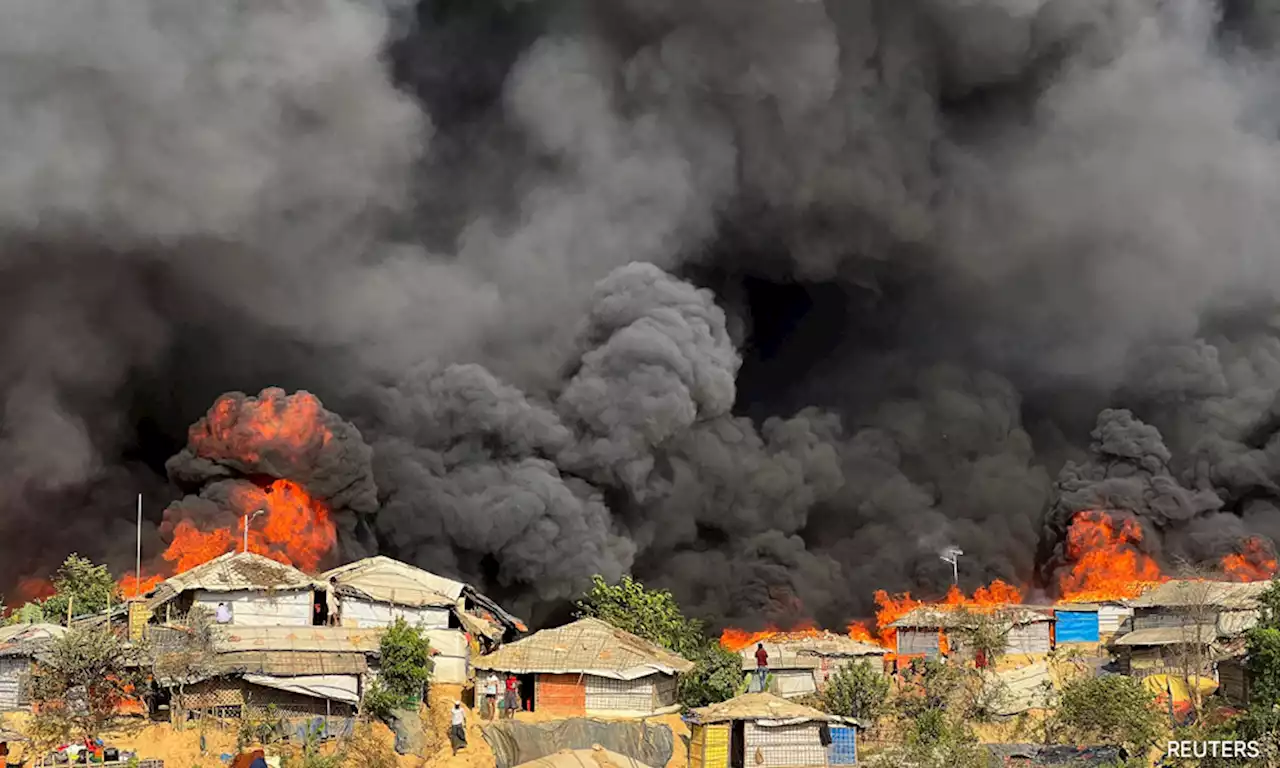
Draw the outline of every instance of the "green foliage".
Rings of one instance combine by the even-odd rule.
[[[1075,679],[1062,688],[1059,706],[1049,727],[1062,743],[1102,743],[1124,745],[1131,753],[1140,754],[1154,744],[1163,732],[1163,716],[1156,704],[1154,696],[1137,679],[1121,676]]]
[[[52,643],[45,663],[38,665],[32,677],[32,698],[39,706],[45,736],[97,736],[115,716],[116,704],[145,681],[139,669],[128,663],[128,650],[118,636],[98,630],[73,629]]]
[[[641,582],[624,575],[617,585],[608,585],[601,576],[595,576],[591,588],[577,604],[579,617],[593,617],[680,654],[691,653],[707,644],[701,623],[685,617],[669,591],[646,589]]]
[[[45,620],[65,623],[69,605],[74,616],[90,615],[105,610],[109,603],[120,602],[115,582],[106,566],[93,564],[90,560],[73,553],[64,562],[52,580],[56,592],[42,603],[42,613]]]
[[[680,678],[678,698],[685,707],[698,707],[732,698],[736,693],[743,679],[742,660],[739,654],[728,651],[706,633],[702,622],[684,616],[670,591],[652,590],[626,575],[615,585],[611,585],[599,576],[595,576],[591,588],[577,604],[579,617],[594,617],[679,654],[695,664],[695,668]]]
[[[883,713],[890,689],[889,679],[866,662],[854,662],[839,668],[828,680],[826,686],[818,696],[822,710],[834,715],[870,720],[876,719]]]
[[[243,709],[237,736],[237,748],[242,750],[251,745],[257,744],[266,745],[276,743],[282,740],[286,731],[284,719],[273,703],[264,709],[247,706]]]
[[[407,708],[423,696],[425,687],[430,680],[434,666],[429,641],[422,628],[410,625],[401,617],[388,627],[381,639],[378,677],[365,693],[363,707],[366,712],[380,719],[388,720],[393,710]]]
[[[988,768],[990,755],[958,715],[950,715],[945,707],[927,707],[905,722],[902,744],[871,760],[868,764],[873,768],[901,768],[906,765],[915,768]]]
[[[999,621],[992,614],[963,609],[959,612],[960,626],[954,632],[962,638],[964,648],[972,653],[984,655],[989,665],[993,663],[1007,651],[1009,625]]]
[[[904,677],[904,685],[896,702],[901,714],[908,719],[914,719],[926,711],[945,708],[952,702],[964,682],[964,672],[958,668],[933,659],[913,659]]]
[[[46,619],[44,610],[40,603],[36,602],[32,602],[24,605],[13,613],[10,618],[10,624],[34,624],[44,622]]]

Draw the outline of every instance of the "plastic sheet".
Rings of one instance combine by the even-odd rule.
[[[596,745],[651,766],[664,766],[670,761],[674,748],[674,736],[670,726],[640,722],[606,722],[585,718],[574,718],[548,723],[505,722],[483,725],[482,731],[495,756],[496,768],[510,768],[551,755],[562,750],[587,750]]]

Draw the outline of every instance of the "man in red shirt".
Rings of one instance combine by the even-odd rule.
[[[764,692],[768,674],[768,655],[762,643],[758,643],[755,655],[757,663],[757,668],[756,672],[758,684],[758,692]]]

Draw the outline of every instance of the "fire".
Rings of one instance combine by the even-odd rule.
[[[19,580],[16,591],[20,604],[44,599],[51,596],[55,593],[55,587],[51,582],[45,579],[34,577],[29,577]]]
[[[1126,599],[1136,597],[1152,586],[1170,580],[1162,572],[1155,560],[1141,550],[1142,530],[1136,520],[1129,518],[1118,520],[1105,512],[1089,510],[1076,513],[1067,532],[1066,552],[1073,564],[1070,570],[1058,577],[1058,590],[1063,600],[1069,602],[1083,602]]]
[[[890,649],[896,648],[896,632],[890,625],[912,610],[927,605],[932,605],[979,611],[992,610],[1000,606],[1021,603],[1023,598],[1020,589],[1000,580],[995,580],[989,586],[976,588],[972,596],[967,596],[954,584],[941,601],[931,603],[912,598],[909,592],[893,595],[883,590],[877,591],[874,596],[877,607],[875,632],[862,623],[849,624],[848,635],[854,639],[865,639]]]
[[[1277,572],[1277,559],[1271,548],[1259,537],[1250,537],[1241,544],[1241,552],[1228,555],[1221,560],[1221,569],[1229,581],[1247,582],[1271,579]]]
[[[293,456],[298,456],[327,445],[333,436],[324,423],[324,409],[318,398],[304,390],[287,396],[282,389],[271,388],[263,391],[258,397],[220,396],[206,416],[190,427],[188,437],[189,445],[198,456],[247,464],[257,464],[267,452],[286,452]]]
[[[769,640],[783,640],[822,636],[823,632],[811,623],[805,623],[792,629],[785,630],[774,627],[754,632],[732,628],[725,629],[721,634],[720,643],[725,649],[734,652],[738,652],[744,649]]]

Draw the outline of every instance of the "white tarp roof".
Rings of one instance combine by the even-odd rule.
[[[358,678],[353,675],[323,675],[284,677],[254,674],[246,674],[242,677],[246,682],[315,698],[321,698],[353,704],[359,704],[358,686]]]

